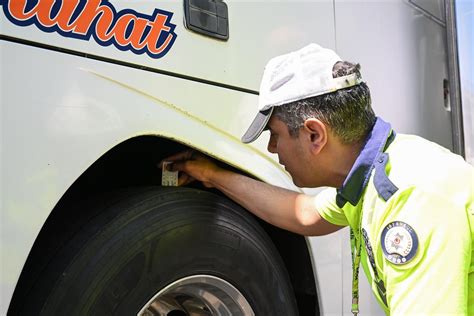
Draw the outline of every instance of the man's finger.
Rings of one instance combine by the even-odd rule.
[[[184,171],[185,169],[185,167],[186,161],[178,161],[174,162],[168,166],[170,171]]]
[[[183,186],[188,184],[194,181],[195,181],[195,179],[189,175],[185,173],[181,173],[178,180],[178,186]]]
[[[160,161],[158,165],[159,168],[162,168],[163,163],[166,161],[174,162],[177,161],[188,160],[192,158],[193,156],[194,151],[192,150],[185,150],[187,151],[180,152],[166,158]]]

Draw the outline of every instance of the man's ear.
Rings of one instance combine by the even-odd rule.
[[[327,142],[328,136],[328,131],[324,123],[318,119],[314,118],[309,118],[304,123],[304,129],[308,136],[310,141],[311,147],[311,151],[316,154],[320,152]]]

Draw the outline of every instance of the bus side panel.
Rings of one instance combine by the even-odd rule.
[[[452,150],[451,113],[445,109],[443,80],[448,78],[445,38],[445,27],[404,1],[363,2],[336,2],[337,27],[337,42],[338,52],[346,58],[361,64],[363,77],[371,89],[373,107],[378,115],[388,118],[398,133],[413,133],[434,141]],[[362,16],[372,16],[363,20]]]
[[[113,7],[116,13],[133,10],[134,14],[149,16],[158,9],[170,16],[168,23],[174,27],[175,38],[173,43],[166,54],[160,58],[152,58],[146,53],[135,53],[128,49],[121,50],[113,43],[100,43],[92,36],[87,39],[80,39],[70,36],[62,36],[51,27],[42,32],[36,25],[17,26],[5,17],[6,4],[0,7],[0,16],[1,34],[59,47],[65,47],[72,50],[181,74],[254,90],[258,90],[263,67],[269,58],[304,46],[309,42],[317,42],[326,47],[334,48],[334,16],[332,1],[300,2],[295,5],[293,0],[275,1],[253,1],[227,0],[229,27],[229,41],[217,40],[189,30],[184,26],[184,8],[183,1],[136,1],[116,0],[109,2],[108,7]],[[0,1],[0,3],[7,3],[16,0]],[[29,20],[24,22],[15,22],[26,24]]]

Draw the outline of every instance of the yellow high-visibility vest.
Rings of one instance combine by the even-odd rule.
[[[473,208],[474,168],[459,156],[434,143],[413,135],[394,134],[388,123],[379,119],[341,189],[326,189],[315,197],[316,208],[323,218],[336,225],[350,226],[353,232],[355,253],[360,249],[360,261],[377,299],[387,313],[391,315],[474,315],[474,212]]]

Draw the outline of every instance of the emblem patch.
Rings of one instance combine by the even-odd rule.
[[[383,230],[381,238],[381,243],[383,252],[386,259],[395,264],[400,265],[407,263],[415,256],[418,248],[418,238],[413,228],[409,225],[400,221],[396,221],[387,225]]]

